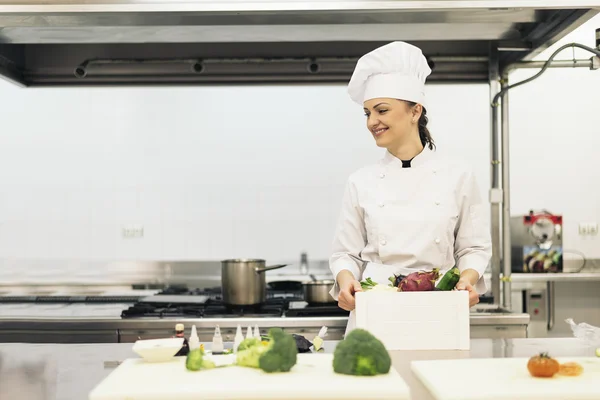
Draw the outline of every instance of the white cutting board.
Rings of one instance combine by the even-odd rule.
[[[600,358],[590,358],[574,357],[570,358],[556,357],[560,363],[574,361],[582,365],[584,372],[578,377],[557,376],[550,378],[535,378],[530,375],[527,369],[528,358],[468,359],[424,361],[415,361],[411,363],[411,370],[430,392],[436,400],[502,400],[506,399],[549,400],[600,400]]]
[[[176,357],[174,361],[162,363],[148,363],[141,359],[127,359],[120,365],[96,387],[90,393],[89,400],[164,400],[170,399],[185,400],[209,399],[213,400],[230,399],[285,399],[341,399],[393,399],[410,400],[409,388],[393,367],[388,374],[369,377],[360,377],[335,374],[332,367],[333,354],[298,354],[298,362],[290,372],[269,374],[257,369],[234,366],[194,372],[185,370],[185,357]],[[214,356],[215,358],[226,357],[232,360],[232,356]],[[217,365],[227,363],[217,361]]]

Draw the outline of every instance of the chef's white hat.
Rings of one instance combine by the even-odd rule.
[[[348,92],[353,101],[361,105],[366,101],[375,98],[392,98],[419,103],[425,107],[425,98],[424,87],[426,78],[430,75],[431,70],[422,52],[419,48],[404,42],[396,41],[380,47],[361,57],[358,61],[348,87]]]

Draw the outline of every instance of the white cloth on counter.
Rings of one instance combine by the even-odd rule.
[[[478,272],[480,278],[474,287],[480,295],[488,291],[483,275],[491,258],[491,236],[488,221],[484,218],[486,205],[482,200],[477,182],[470,168],[460,161],[448,161],[425,146],[423,151],[412,160],[410,168],[403,167],[402,161],[386,151],[380,162],[362,168],[349,176],[346,186],[330,259],[330,268],[335,279],[341,270],[349,270],[358,281],[371,277],[377,283],[387,285],[389,276],[437,268],[443,273],[456,265],[461,272],[467,269],[472,269]],[[340,289],[336,281],[330,293],[337,302]],[[353,324],[355,314],[351,311],[349,326]]]

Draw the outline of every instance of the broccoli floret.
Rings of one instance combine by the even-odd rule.
[[[186,359],[186,369],[192,371],[198,371],[204,369],[210,369],[215,368],[215,363],[210,360],[204,358],[204,352],[201,348],[197,348],[188,352]]]
[[[259,346],[255,345],[237,352],[236,361],[237,365],[247,367],[255,368],[259,368],[259,360],[262,354],[267,350],[267,346],[263,345]]]
[[[336,373],[349,375],[370,376],[381,374],[387,374],[391,367],[391,357],[382,342],[369,332],[363,329],[357,328],[349,333],[336,347],[334,351],[333,368]]]
[[[265,345],[258,341],[259,345],[254,344],[241,350],[239,346],[236,361],[237,365],[255,368],[259,368],[264,371],[269,373],[278,372],[288,372],[296,364],[298,352],[296,342],[292,335],[285,333],[281,328],[270,328],[268,335],[269,342]]]
[[[251,337],[253,338],[247,338],[242,341],[238,347],[237,351],[242,351],[252,347],[261,345],[262,346],[261,340],[257,338]]]
[[[266,372],[286,372],[290,371],[297,361],[298,350],[296,341],[292,335],[285,333],[281,328],[272,328],[269,332],[269,336],[270,340],[266,351],[261,356],[259,360],[259,367]]]
[[[237,352],[236,361],[237,365],[254,368],[259,368],[259,359],[261,354],[266,351],[267,347],[260,339],[256,338],[247,338],[242,341],[238,347]]]

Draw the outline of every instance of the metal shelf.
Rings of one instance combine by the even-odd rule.
[[[347,82],[359,57],[382,44],[399,39],[418,45],[430,60],[434,70],[428,81],[445,83],[470,82],[489,83],[490,61],[496,60],[503,66],[519,61],[529,60],[598,13],[600,1],[496,1],[416,0],[390,1],[373,0],[311,1],[251,1],[193,0],[182,2],[143,0],[76,0],[58,3],[44,0],[0,0],[0,21],[3,42],[0,46],[0,74],[18,84],[28,86],[148,85],[189,85],[223,83],[288,83]]]
[[[521,282],[579,282],[600,281],[600,273],[551,273],[545,274],[515,273],[511,273],[511,281],[516,283]]]

